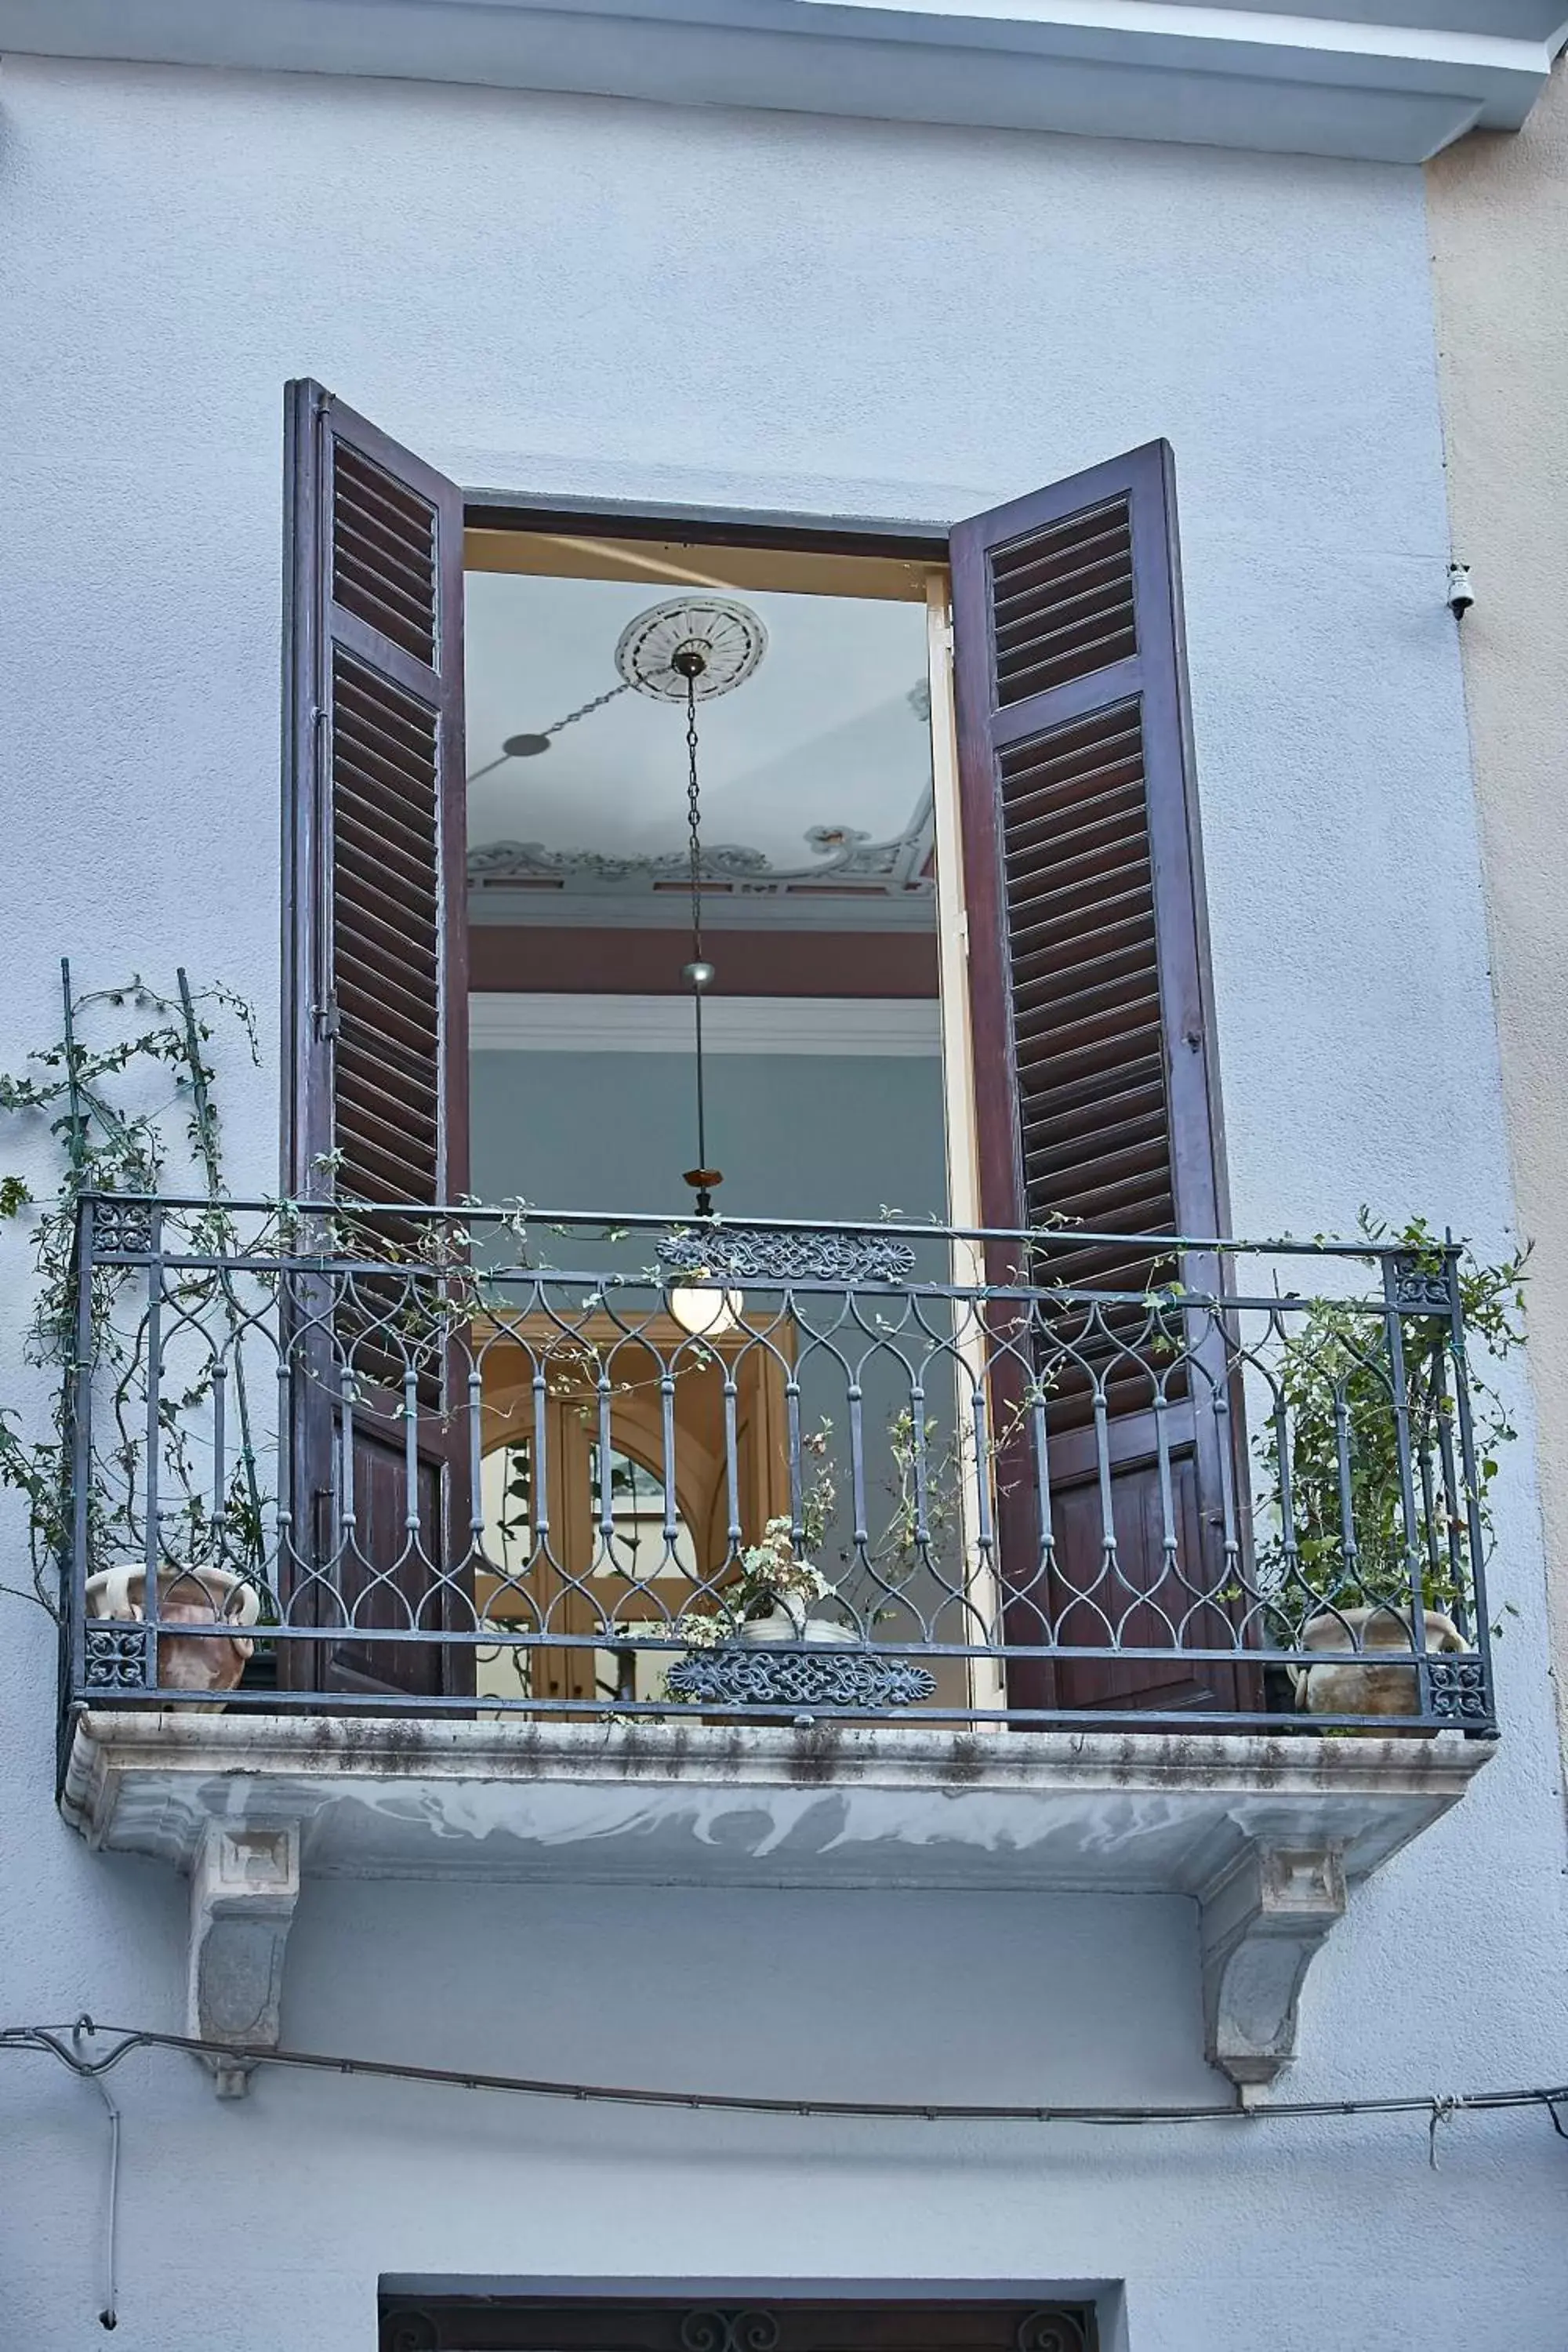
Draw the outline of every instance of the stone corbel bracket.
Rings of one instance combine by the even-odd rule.
[[[1273,2082],[1296,2055],[1300,1996],[1310,1964],[1346,1906],[1346,1885],[1340,1852],[1331,1845],[1293,1847],[1248,1843],[1200,1895],[1202,1959],[1207,2057],[1240,2089],[1244,2104]]]
[[[301,1883],[299,1825],[260,1829],[214,1822],[205,1825],[192,1860],[186,2032],[195,2039],[257,2048],[278,2046],[281,1992],[286,1948]],[[243,2096],[252,2066],[206,2058],[219,2097]]]

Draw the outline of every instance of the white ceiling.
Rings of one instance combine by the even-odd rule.
[[[922,605],[817,595],[749,593],[742,598],[767,628],[768,647],[753,676],[726,697],[699,707],[704,844],[761,849],[775,866],[797,868],[815,863],[804,834],[814,824],[851,825],[879,840],[903,833],[930,789],[930,730],[909,698],[926,679],[926,618]],[[684,708],[632,692],[563,730],[544,755],[511,759],[469,785],[469,847],[504,840],[542,843],[550,850],[646,855],[685,851],[687,766]],[[466,583],[468,769],[471,778],[500,756],[505,737],[543,731],[571,709],[617,684],[614,650],[625,624],[671,592],[644,583],[470,572]]]

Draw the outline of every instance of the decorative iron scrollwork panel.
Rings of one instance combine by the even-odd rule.
[[[1483,1661],[1479,1655],[1432,1655],[1426,1662],[1431,1714],[1437,1721],[1462,1728],[1489,1726],[1491,1719],[1491,1708]]]
[[[141,1200],[102,1199],[94,1203],[92,1227],[94,1255],[100,1257],[145,1258],[153,1254],[154,1246],[154,1217],[152,1203]]]
[[[893,1237],[846,1231],[777,1232],[737,1226],[715,1225],[710,1231],[682,1229],[659,1241],[657,1255],[670,1273],[710,1276],[744,1283],[777,1285],[805,1281],[851,1285],[907,1282],[915,1266],[915,1252],[911,1244]]]
[[[142,1690],[146,1683],[147,1633],[145,1628],[88,1625],[85,1637],[85,1683],[89,1690]]]
[[[928,1670],[866,1650],[844,1647],[773,1654],[760,1648],[736,1643],[688,1654],[668,1670],[668,1686],[672,1696],[700,1704],[728,1706],[784,1706],[883,1712],[921,1703],[935,1695],[935,1677]]]
[[[780,2338],[779,2322],[773,2313],[756,2308],[731,2310],[703,2307],[689,2311],[680,2321],[679,2336],[684,2352],[774,2352]]]
[[[1450,1286],[1446,1266],[1433,1267],[1430,1261],[1410,1253],[1398,1253],[1394,1258],[1394,1285],[1395,1304],[1402,1309],[1447,1315],[1450,1307]]]
[[[1016,2338],[1017,2352],[1088,2352],[1089,2338],[1081,2317],[1058,2306],[1034,2311],[1019,2324]]]

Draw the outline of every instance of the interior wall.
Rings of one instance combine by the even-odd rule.
[[[914,1223],[946,1217],[942,1064],[938,1055],[738,1054],[714,1054],[707,1064],[709,1157],[725,1176],[715,1200],[723,1215],[876,1222],[890,1209]],[[471,1058],[473,1187],[481,1199],[571,1210],[689,1214],[692,1202],[679,1171],[695,1160],[692,1064],[689,1055],[661,1053],[476,1052]],[[924,1371],[930,1456],[934,1475],[953,1452],[952,1368],[916,1328],[886,1349],[846,1313],[843,1296],[801,1294],[795,1328],[815,1335],[797,1365],[802,1430],[820,1435],[825,1452],[805,1461],[806,1476],[827,1465],[837,1495],[812,1549],[816,1563],[867,1614],[884,1601],[857,1570],[848,1442],[851,1384],[861,1391],[856,1417],[872,1540],[885,1543],[900,1488],[889,1435],[910,1406],[910,1379]],[[635,1277],[651,1256],[650,1237],[636,1232],[608,1247],[593,1232],[552,1237],[548,1246],[556,1265],[596,1272],[611,1265]],[[752,1293],[747,1311],[753,1331],[771,1332],[780,1304],[777,1293]],[[947,1278],[946,1253],[927,1248],[919,1269],[925,1279]],[[625,1302],[633,1318],[658,1297],[639,1287]],[[916,1580],[917,1603],[934,1611],[937,1598]],[[962,1630],[946,1622],[938,1638],[959,1639]]]
[[[889,1207],[916,1220],[942,1217],[945,1205],[943,1114],[940,1057],[724,1054],[707,1059],[708,1139],[711,1162],[724,1171],[719,1204],[726,1216],[876,1221]],[[560,1208],[679,1214],[691,1209],[691,1194],[679,1174],[695,1160],[693,1071],[689,1055],[660,1053],[477,1052],[471,1058],[473,1187],[486,1202],[517,1199]]]

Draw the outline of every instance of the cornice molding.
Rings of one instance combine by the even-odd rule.
[[[791,998],[713,996],[704,1003],[703,1049],[711,1054],[912,1056],[935,1056],[941,1050],[939,1007],[934,998]],[[690,1053],[693,1017],[689,995],[592,995],[489,992],[470,997],[470,1043],[475,1051]]]
[[[1474,127],[1511,130],[1524,121],[1568,33],[1563,0],[1511,0],[1499,36],[1497,6],[1476,0],[1341,0],[1337,15],[1135,0],[253,0],[243,8],[214,7],[209,0],[0,0],[0,50],[24,54],[408,79],[850,116],[1219,145],[1411,163],[1422,162]]]

